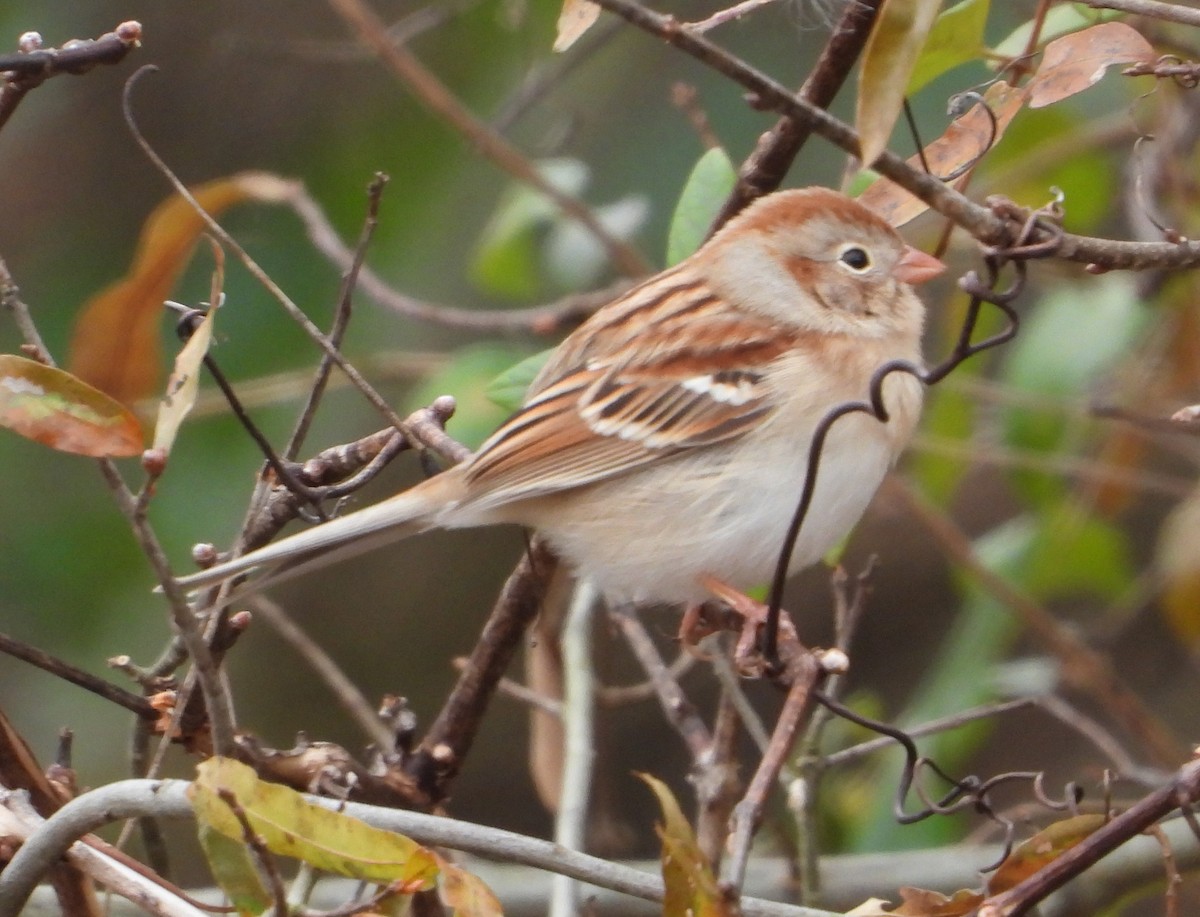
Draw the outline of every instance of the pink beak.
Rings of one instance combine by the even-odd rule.
[[[894,276],[902,282],[912,285],[918,285],[934,278],[946,270],[946,265],[938,259],[910,246],[906,246],[904,253],[894,268]]]

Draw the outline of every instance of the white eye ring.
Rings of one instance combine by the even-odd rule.
[[[843,247],[838,254],[838,261],[854,272],[861,274],[871,269],[873,262],[868,250],[858,244],[850,244]]]

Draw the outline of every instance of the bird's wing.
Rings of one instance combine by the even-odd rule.
[[[774,407],[762,371],[794,343],[776,324],[729,308],[701,287],[677,284],[664,291],[642,288],[642,302],[618,301],[594,317],[613,326],[599,335],[594,327],[577,348],[569,338],[560,353],[574,356],[571,363],[561,357],[537,379],[530,401],[487,440],[466,469],[471,499],[503,501],[560,491],[605,479],[685,450],[712,445],[742,435]],[[647,311],[630,322],[627,313],[636,307]],[[606,342],[602,353],[597,350],[596,341]]]

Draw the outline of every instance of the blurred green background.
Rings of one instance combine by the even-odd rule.
[[[613,275],[570,276],[580,259],[555,253],[543,228],[488,278],[472,272],[491,222],[513,186],[362,51],[326,4],[304,0],[201,4],[99,0],[86,4],[7,3],[0,10],[0,44],[33,28],[52,46],[139,19],[145,45],[119,66],[51,80],[28,97],[0,135],[0,249],[54,354],[64,355],[79,304],[125,271],[142,222],[169,187],[134,144],[120,114],[123,81],[143,63],[160,68],[138,84],[132,104],[142,131],[175,172],[192,183],[257,168],[302,180],[348,241],[358,234],[372,173],[391,175],[368,263],[403,292],[433,302],[483,308],[544,303],[572,288],[606,283]],[[1021,304],[1029,320],[1020,344],[954,377],[932,400],[924,434],[907,466],[912,485],[960,520],[984,558],[1118,659],[1120,670],[1182,742],[1194,736],[1195,620],[1158,614],[1163,577],[1154,560],[1160,524],[1189,493],[1197,455],[1189,440],[1140,435],[1087,417],[1095,396],[1158,417],[1195,398],[1193,306],[1185,280],[1154,285],[1048,267]],[[738,163],[774,118],[750,110],[738,91],[682,55],[627,27],[590,35],[564,58],[549,55],[558,8],[545,0],[485,0],[439,4],[375,3],[388,23],[434,14],[436,26],[412,39],[411,48],[469,107],[536,159],[571,159],[584,200],[642,210],[632,239],[651,264],[662,265],[671,210],[704,145],[670,95],[677,80],[692,84],[716,134]],[[117,681],[104,660],[123,653],[148,664],[172,632],[148,570],[91,461],[52,452],[0,430],[0,629]],[[856,571],[874,551],[883,561],[854,655],[851,695],[865,709],[911,721],[1055,684],[1062,673],[997,605],[955,574],[926,530],[885,494],[851,543],[846,564]],[[278,590],[284,602],[374,700],[387,691],[406,696],[426,723],[455,677],[449,660],[469,650],[497,589],[522,547],[519,532],[433,534]],[[1122,210],[1134,88],[1113,79],[1075,101],[1020,117],[974,186],[1040,205],[1057,185],[1066,191],[1071,229],[1130,235]],[[355,360],[383,354],[444,354],[431,381],[425,357],[375,380],[405,410],[447,391],[465,403],[458,435],[487,428],[503,415],[477,392],[504,367],[550,343],[519,334],[497,340],[404,320],[361,297],[344,351]],[[182,572],[195,541],[229,542],[259,466],[254,449],[228,416],[215,413],[188,422],[151,508],[151,520]],[[325,691],[264,624],[243,638],[229,660],[240,724],[273,746],[289,747],[297,731],[356,749],[363,743]],[[0,659],[2,706],[44,761],[50,758],[60,726],[76,731],[74,763],[85,786],[126,774],[127,716],[14,660]],[[524,759],[525,711],[500,698],[450,803],[453,815],[543,833],[549,820],[534,799]],[[230,266],[214,355],[237,382],[314,366],[315,351],[241,268]],[[339,274],[313,249],[293,213],[253,204],[231,210],[222,222],[316,322],[328,324]],[[1030,712],[940,747],[951,766],[1048,768],[1055,781],[1098,774],[1098,755]],[[781,81],[797,85],[823,42],[831,4],[771,6],[716,36]],[[962,825],[896,829],[874,770],[831,783],[831,838],[859,849],[940,841]],[[620,711],[606,728],[612,795],[638,794],[631,768],[680,777],[687,759],[651,702]],[[343,388],[330,395],[309,441],[310,451],[357,437],[382,425],[362,400]],[[788,595],[809,640],[828,640],[831,604],[825,571],[810,571]],[[943,129],[946,96],[985,77],[980,65],[938,80],[915,101],[928,140]],[[814,140],[788,182],[838,184],[844,157]],[[948,282],[931,292],[930,353],[941,353],[961,302]],[[298,396],[253,412],[269,436],[285,437],[298,403]],[[416,479],[420,471],[403,459],[355,502],[373,501]],[[199,256],[174,296],[193,303],[207,297],[209,261]],[[1031,13],[1033,2],[994,9],[987,34],[995,42]],[[1130,479],[1114,503],[1086,473],[1115,462]],[[617,679],[635,677],[620,648],[606,646],[605,671]],[[1186,524],[1174,540],[1192,570],[1195,540]],[[633,831],[646,842],[651,815],[640,795]],[[0,350],[20,346],[11,322],[0,320]],[[1162,99],[1134,111],[1148,123],[1170,105]],[[948,256],[957,271],[975,263],[966,245]],[[912,237],[930,246],[938,227],[926,219]],[[694,674],[687,683],[704,701],[708,680]],[[189,764],[176,754],[169,770],[186,775]],[[136,462],[123,463],[131,483],[141,482]],[[655,626],[668,638],[674,618]]]

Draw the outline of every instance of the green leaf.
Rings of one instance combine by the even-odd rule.
[[[379,883],[399,883],[406,894],[431,888],[438,871],[433,855],[411,839],[395,833],[372,827],[357,819],[307,802],[300,794],[284,786],[261,781],[250,767],[232,759],[215,757],[201,763],[188,793],[201,828],[216,831],[237,842],[243,838],[243,826],[222,793],[231,794],[254,832],[273,853],[301,860],[316,868],[352,878]]]
[[[592,286],[598,281],[609,263],[608,251],[596,236],[579,222],[556,211],[543,246],[545,269],[550,279],[560,290],[576,290]],[[626,241],[631,240],[644,223],[649,213],[649,203],[644,196],[630,195],[613,202],[592,208],[595,218],[612,237]]]
[[[441,395],[450,394],[456,399],[457,407],[449,428],[455,439],[472,449],[477,448],[515,409],[497,403],[491,392],[497,377],[516,368],[512,365],[526,354],[520,347],[497,344],[476,344],[457,350],[442,368],[427,378],[408,395],[407,404],[411,410],[428,404]]]
[[[909,79],[906,94],[911,96],[933,80],[956,67],[976,59],[983,48],[983,37],[991,0],[963,0],[939,14],[930,32]]]
[[[529,387],[553,354],[556,348],[550,348],[532,355],[509,367],[499,374],[486,386],[484,391],[487,398],[500,407],[510,412],[516,412],[523,404]]]
[[[714,146],[701,156],[690,173],[673,214],[668,236],[666,262],[669,267],[683,260],[699,248],[725,200],[733,189],[737,178],[736,168],[723,149]]]
[[[202,824],[199,829],[199,839],[215,882],[227,896],[239,915],[257,915],[265,913],[272,905],[272,898],[261,877],[253,856],[244,841],[232,839],[208,826]]]
[[[1004,414],[1004,430],[1006,443],[1035,452],[1054,453],[1063,447],[1072,431],[1060,401],[1086,398],[1090,388],[1128,352],[1149,318],[1139,302],[1131,277],[1112,273],[1090,282],[1087,297],[1080,296],[1077,286],[1064,285],[1050,291],[1026,319],[1003,368],[1002,380],[1018,390],[1048,397],[1046,406],[1023,404],[1007,407]],[[1014,477],[1027,497],[1041,503],[1060,493],[1059,481],[1042,474],[1019,472]]]
[[[1134,575],[1128,539],[1120,529],[1097,517],[1080,518],[1076,508],[1069,506],[1059,506],[1045,515],[1039,526],[1035,546],[1019,581],[1025,590],[1042,601],[1084,594],[1106,600],[1115,599],[1128,589]]]
[[[864,50],[860,72],[856,116],[856,126],[860,139],[860,157],[864,165],[871,166],[886,147],[903,104],[905,91],[940,7],[940,0],[886,0]]]
[[[537,233],[546,229],[558,212],[557,206],[547,197],[523,183],[514,183],[502,197],[494,215],[482,233],[471,267],[471,278],[483,289],[495,295],[524,299],[534,297],[541,290]],[[584,163],[570,159],[554,159],[540,162],[537,167],[547,181],[562,192],[576,196],[582,192],[588,183],[589,169]]]
[[[59,451],[95,457],[137,456],[144,448],[143,434],[136,418],[124,405],[71,374],[29,359],[13,355],[0,355],[0,425],[28,439],[41,443]]]

